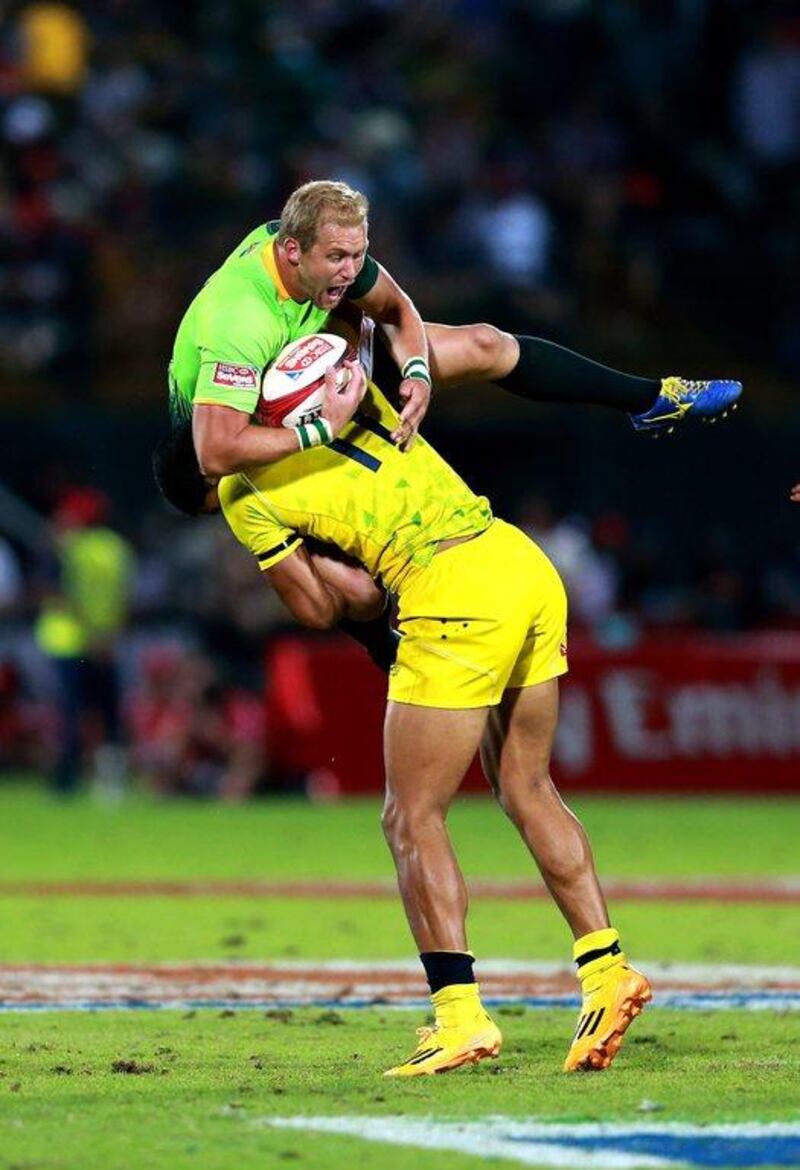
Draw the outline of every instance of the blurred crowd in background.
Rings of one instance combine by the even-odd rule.
[[[161,393],[157,373],[183,306],[209,271],[254,224],[276,215],[289,189],[312,174],[344,177],[373,199],[373,250],[411,287],[429,319],[501,314],[641,353],[643,330],[678,296],[678,317],[792,373],[800,373],[800,296],[794,276],[800,256],[800,17],[790,0],[307,0],[241,0],[228,4],[135,0],[35,0],[10,6],[0,34],[0,241],[4,273],[0,296],[0,357],[8,375],[48,375],[67,396],[129,394],[132,385],[152,405]]]
[[[269,772],[257,715],[262,643],[285,622],[253,565],[218,520],[192,524],[169,514],[150,484],[147,453],[166,420],[165,367],[178,319],[204,278],[254,225],[277,215],[289,190],[310,177],[343,177],[372,200],[371,250],[408,289],[427,320],[489,320],[510,330],[542,334],[634,372],[746,375],[749,414],[718,447],[689,445],[668,458],[628,453],[621,423],[595,414],[505,413],[508,404],[446,401],[429,426],[458,467],[549,551],[567,581],[573,622],[612,642],[676,625],[722,631],[800,623],[800,550],[796,522],[764,488],[772,448],[795,449],[800,426],[791,401],[800,355],[800,18],[789,0],[241,0],[226,4],[140,0],[34,0],[0,7],[0,391],[9,441],[2,479],[46,521],[41,529],[22,515],[0,537],[0,753],[49,766],[65,791],[75,783],[74,747],[46,733],[55,659],[82,659],[42,641],[42,615],[64,592],[64,533],[100,528],[119,534],[111,570],[122,600],[111,627],[90,637],[100,693],[109,655],[122,669],[121,719],[155,788],[243,796]],[[637,477],[656,466],[664,490],[637,489]],[[99,770],[112,788],[117,765],[112,750]],[[115,747],[114,713],[99,741]],[[487,432],[504,459],[486,459]]]

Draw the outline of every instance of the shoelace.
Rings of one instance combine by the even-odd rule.
[[[419,1037],[418,1048],[422,1046],[427,1041],[438,1031],[439,1027],[438,1023],[428,1026],[423,1026],[416,1029],[416,1035]]]
[[[695,380],[681,379],[680,382],[686,394],[693,396],[699,393],[708,387],[709,383],[702,380]]]
[[[662,384],[661,395],[678,407],[686,406],[685,398],[695,396],[703,387],[704,383],[700,381],[681,380],[677,382],[670,380]]]

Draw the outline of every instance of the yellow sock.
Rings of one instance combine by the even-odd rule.
[[[482,1016],[485,1012],[480,997],[480,989],[477,983],[471,984],[455,984],[442,988],[430,997],[438,1025],[446,1027],[465,1027],[477,1017]]]
[[[585,935],[575,941],[573,948],[573,958],[577,965],[577,976],[582,982],[589,976],[600,974],[612,967],[624,964],[627,960],[621,949],[619,934],[616,929],[608,927]]]

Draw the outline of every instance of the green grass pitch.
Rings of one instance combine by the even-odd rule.
[[[270,1129],[266,1119],[306,1114],[428,1117],[473,1120],[494,1115],[567,1121],[800,1121],[800,1013],[692,1012],[648,1008],[608,1074],[567,1078],[559,1072],[575,1015],[564,1010],[500,1009],[506,1044],[501,1059],[442,1077],[393,1082],[380,1078],[382,1069],[412,1049],[420,1013],[376,1008],[362,1011],[306,1009],[271,1017],[260,1010],[8,1013],[0,1015],[0,1170],[271,1170],[275,1167],[442,1170],[512,1164],[463,1154],[380,1145],[355,1138]],[[19,783],[0,787],[0,957],[3,963],[31,963],[308,958],[396,959],[415,954],[397,901],[388,899],[91,897],[19,894],[8,883],[29,881],[185,879],[386,880],[393,876],[375,800],[317,806],[289,800],[239,807],[127,799],[117,807],[53,801],[37,786]],[[800,801],[574,800],[593,841],[601,874],[627,878],[790,877],[799,873]],[[627,901],[611,907],[629,952],[643,960],[800,964],[800,913],[797,906]],[[470,938],[479,958],[567,959],[571,943],[549,903],[473,899]],[[489,801],[464,800],[452,812],[452,833],[468,877],[532,878],[532,867],[510,826]]]

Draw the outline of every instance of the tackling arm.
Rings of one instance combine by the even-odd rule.
[[[295,619],[310,628],[327,629],[337,626],[361,645],[378,668],[387,674],[396,658],[400,635],[392,627],[387,595],[358,563],[347,558],[336,549],[326,547],[326,552],[310,551],[304,547],[287,557],[267,573],[274,588]]]
[[[386,595],[362,567],[349,560],[309,550],[303,545],[266,572],[270,583],[293,617],[308,628],[330,629],[343,619],[350,619],[357,622],[367,622],[381,616],[386,606]]]

